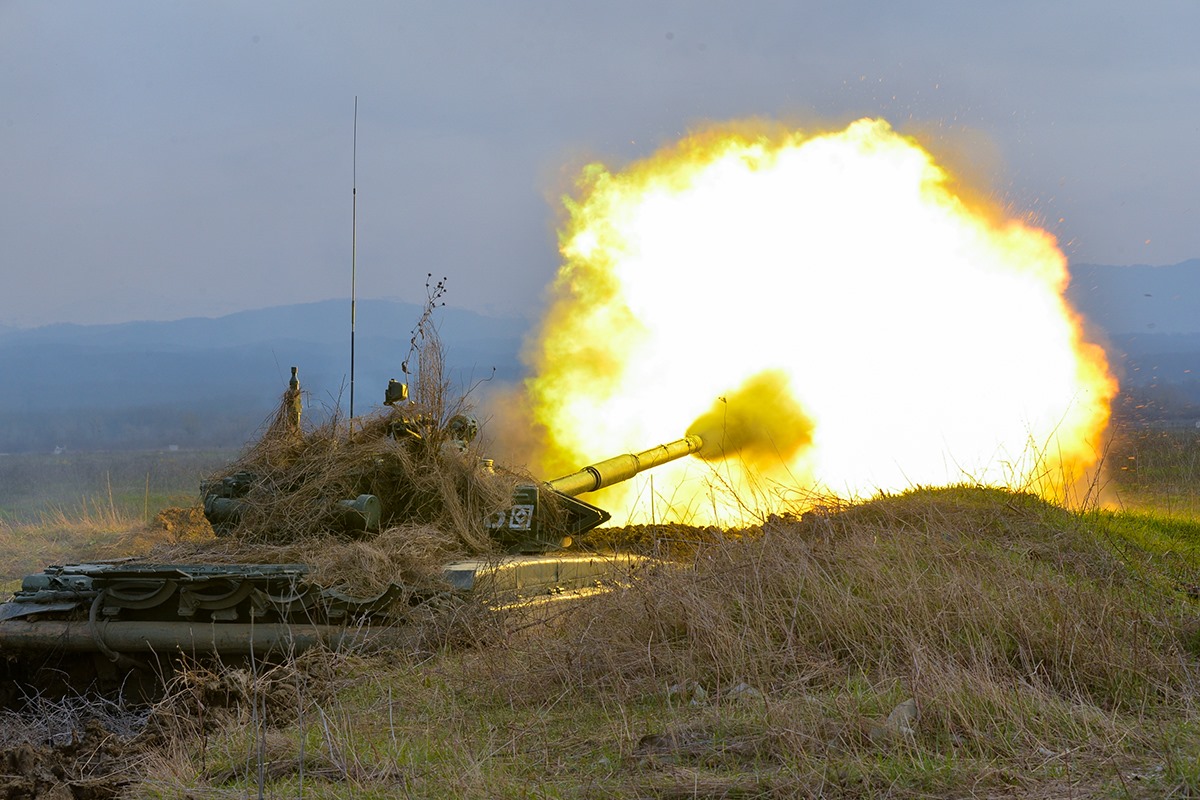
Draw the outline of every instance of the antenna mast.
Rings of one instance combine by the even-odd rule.
[[[357,119],[357,111],[358,99],[355,95],[354,104],[352,157],[352,247],[351,270],[352,274],[351,287],[350,356],[349,421],[353,430],[354,406],[356,301],[356,206],[357,202],[356,179]]]

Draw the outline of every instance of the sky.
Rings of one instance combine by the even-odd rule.
[[[451,306],[536,319],[559,261],[555,242],[562,200],[580,166],[595,159],[615,167],[636,160],[710,122],[761,116],[808,127],[881,116],[962,167],[1015,216],[1031,216],[1056,235],[1072,263],[1168,265],[1200,256],[1200,2],[1018,1],[1001,3],[757,2],[618,0],[611,2],[384,2],[0,0],[0,325],[87,324],[219,315],[246,309],[350,296],[353,260],[356,296],[423,300],[427,273],[446,278]]]

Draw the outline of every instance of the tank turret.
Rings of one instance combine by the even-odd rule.
[[[701,437],[694,434],[636,453],[623,454],[587,466],[573,473],[548,481],[542,485],[523,484],[516,487],[512,506],[487,519],[487,527],[501,544],[519,552],[543,552],[569,546],[574,538],[608,521],[612,516],[602,509],[578,499],[579,495],[599,490],[630,479],[642,472],[698,452],[703,444]]]

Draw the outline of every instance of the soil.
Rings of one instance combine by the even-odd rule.
[[[21,742],[0,750],[0,796],[14,800],[41,799],[105,800],[119,797],[122,791],[133,779],[133,766],[143,749],[136,739],[127,739],[106,729],[99,721],[89,720],[77,729],[58,733],[43,743]]]

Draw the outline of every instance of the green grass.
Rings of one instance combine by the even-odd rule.
[[[1172,430],[1136,429],[1115,437],[1106,457],[1109,480],[1102,493],[1107,505],[1115,509],[1127,511],[1142,511],[1156,516],[1183,519],[1200,519],[1200,429]]]
[[[38,454],[8,454],[0,456],[0,523],[19,525],[37,523],[48,514],[82,515],[91,513],[98,507],[114,510],[124,516],[147,518],[168,505],[193,505],[198,500],[200,480],[231,460],[237,454],[229,451],[149,451],[141,452]]]
[[[154,530],[153,519],[163,508],[195,506],[199,501],[199,481],[229,460],[234,454],[227,452],[178,451],[170,452],[72,453],[57,455],[0,455],[0,593],[16,591],[24,575],[40,571],[47,565],[144,554],[158,541],[171,539],[167,533]]]

